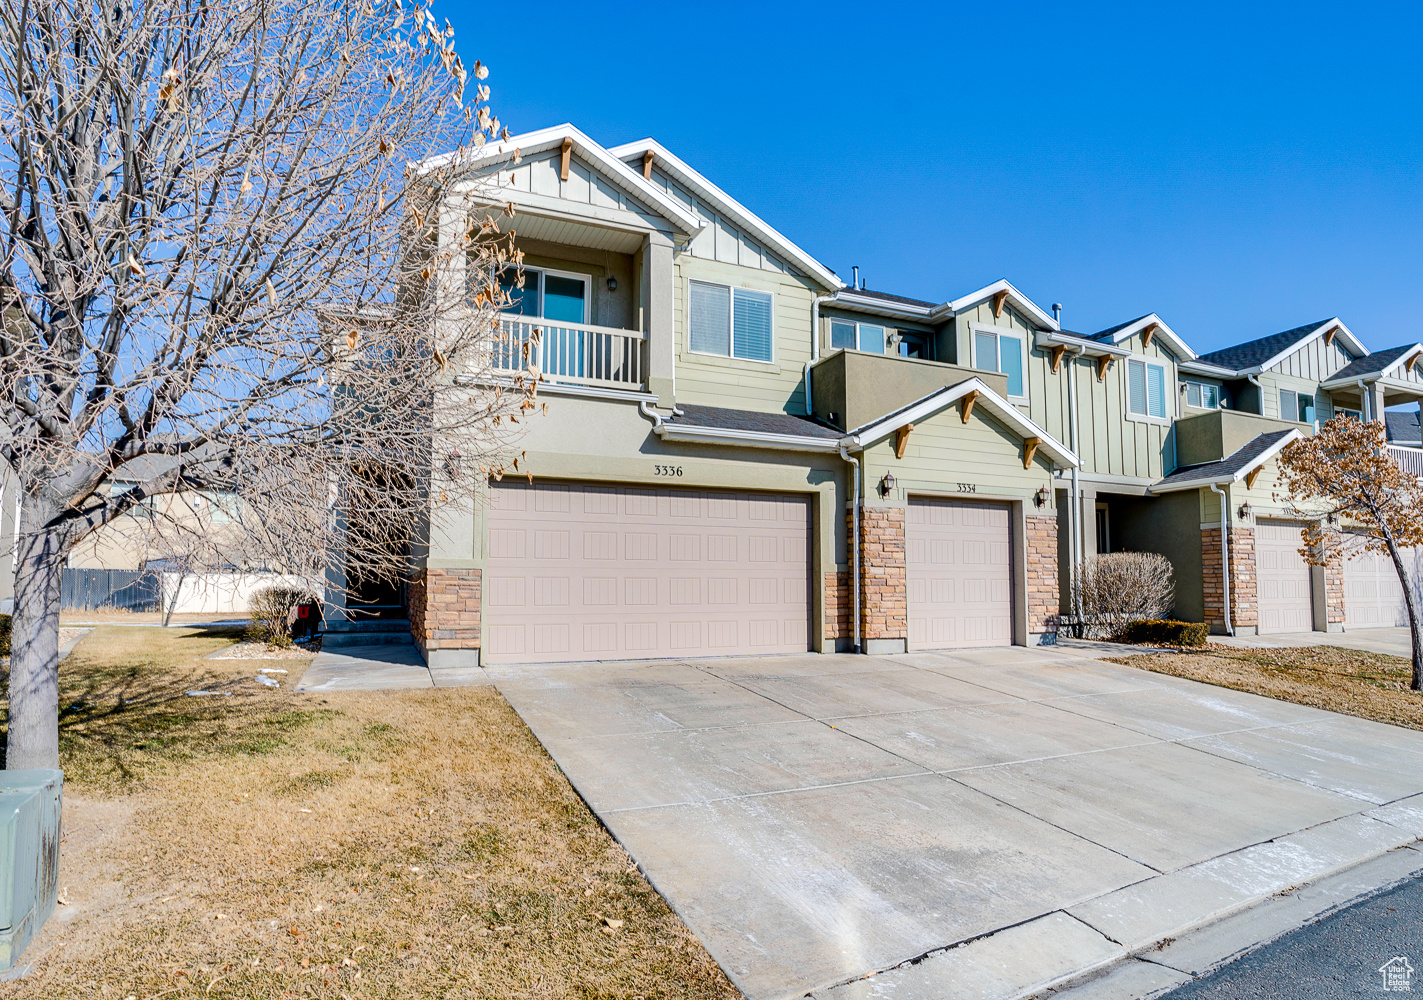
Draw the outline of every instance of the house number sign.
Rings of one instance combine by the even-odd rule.
[[[966,483],[956,483],[957,491],[960,493],[967,493],[972,494],[977,492],[976,484]]]
[[[684,474],[682,466],[661,465],[654,466],[656,476],[667,477],[680,477]]]

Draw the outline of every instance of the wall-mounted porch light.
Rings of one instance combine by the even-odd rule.
[[[610,292],[615,292],[618,284],[615,276],[609,276],[606,281],[607,287]]]
[[[451,480],[459,479],[462,471],[462,456],[458,448],[454,448],[448,455],[444,464],[444,470]]]
[[[896,480],[890,473],[886,473],[882,478],[879,484],[879,491],[882,498],[888,496],[895,486]]]
[[[1043,508],[1047,504],[1049,497],[1049,492],[1048,487],[1044,484],[1034,495],[1034,502],[1036,507]]]
[[[1246,503],[1242,503],[1238,511],[1238,515],[1241,520],[1249,520],[1251,513],[1251,509],[1250,505],[1247,501]]]

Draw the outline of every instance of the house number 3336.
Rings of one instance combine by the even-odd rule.
[[[660,465],[655,465],[655,475],[659,476],[676,477],[680,477],[684,474],[681,466]]]

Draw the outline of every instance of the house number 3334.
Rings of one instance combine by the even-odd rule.
[[[655,475],[659,476],[674,477],[680,477],[684,474],[681,466],[660,465],[655,465]]]

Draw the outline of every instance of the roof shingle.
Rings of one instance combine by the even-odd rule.
[[[1269,360],[1322,326],[1328,320],[1322,320],[1251,341],[1198,356],[1200,361],[1238,371],[1255,367]]]
[[[784,413],[772,413],[687,404],[680,404],[681,413],[669,419],[668,423],[692,427],[703,427],[805,437],[839,439],[844,433],[808,417]]]
[[[1231,455],[1220,461],[1179,468],[1158,482],[1156,487],[1196,481],[1216,481],[1233,477],[1249,468],[1264,452],[1287,436],[1296,433],[1295,429],[1284,429],[1258,435]]]

